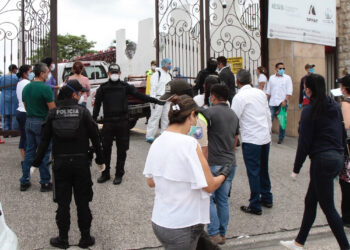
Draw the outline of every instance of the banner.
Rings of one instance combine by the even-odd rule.
[[[268,38],[275,39],[279,39],[326,45],[329,46],[336,46],[336,0],[307,0],[309,1],[301,0],[269,0],[268,34]]]
[[[237,74],[237,72],[241,69],[243,69],[243,58],[241,57],[234,57],[230,58],[227,58],[227,64],[231,65],[231,67],[233,74]]]

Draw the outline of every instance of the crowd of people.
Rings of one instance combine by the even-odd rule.
[[[236,147],[241,145],[250,188],[249,203],[239,207],[243,213],[261,216],[264,209],[273,209],[274,202],[269,173],[269,159],[273,118],[283,110],[287,112],[293,89],[292,78],[285,73],[286,68],[282,62],[275,64],[275,73],[268,78],[265,67],[257,67],[258,81],[252,83],[252,73],[242,68],[234,75],[225,57],[208,59],[207,67],[198,73],[194,88],[190,85],[177,66],[175,78],[170,72],[174,72],[171,59],[165,57],[160,63],[160,69],[153,60],[147,75],[147,85],[146,94],[139,93],[135,87],[120,79],[121,69],[118,64],[111,64],[108,69],[109,81],[100,85],[96,93],[92,115],[86,108],[90,87],[88,78],[82,75],[84,67],[81,62],[74,62],[73,73],[66,81],[55,100],[57,86],[51,73],[55,65],[51,58],[46,58],[35,66],[23,65],[18,69],[16,65],[10,65],[8,74],[0,78],[2,90],[0,108],[4,130],[20,130],[21,136],[19,146],[21,155],[22,173],[20,180],[20,191],[26,191],[31,187],[30,177],[38,167],[42,192],[52,191],[52,179],[55,184],[54,200],[58,205],[56,220],[59,231],[58,237],[51,238],[50,245],[61,248],[69,247],[68,233],[70,226],[70,205],[73,193],[78,213],[78,224],[81,234],[79,246],[88,247],[95,243],[94,237],[90,235],[92,216],[89,206],[93,196],[90,168],[94,151],[96,155],[96,163],[101,174],[96,182],[105,184],[110,178],[112,145],[115,139],[117,148],[117,162],[113,184],[118,185],[122,183],[130,137],[128,122],[128,94],[150,104],[151,113],[147,124],[146,141],[151,144],[143,172],[150,187],[156,189],[152,218],[152,227],[156,236],[165,249],[219,249],[218,245],[225,244],[230,215],[229,200],[237,166],[236,159]],[[314,72],[315,65],[308,64],[304,67],[308,74],[301,80],[299,106],[302,111],[299,127],[298,147],[291,177],[296,178],[307,156],[311,158],[310,183],[305,199],[305,210],[300,231],[295,240],[280,242],[289,249],[302,249],[316,216],[316,208],[319,203],[338,242],[341,249],[350,249],[343,225],[350,226],[350,165],[347,139],[350,128],[350,75],[339,80],[345,98],[341,107],[327,95],[324,78]],[[333,179],[339,175],[342,194],[342,217],[336,212],[333,195]],[[103,106],[103,128],[99,132],[96,121]],[[280,125],[278,144],[284,143],[285,128]],[[50,171],[50,163],[52,163],[52,178]],[[160,134],[156,136],[160,126]],[[52,154],[52,162],[48,160]]]

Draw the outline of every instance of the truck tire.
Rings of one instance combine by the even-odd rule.
[[[133,119],[129,119],[129,129],[130,129],[134,128],[138,120],[137,118],[131,118]]]

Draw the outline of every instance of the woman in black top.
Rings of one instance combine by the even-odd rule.
[[[328,223],[331,228],[333,233],[336,238],[341,249],[350,249],[348,241],[344,231],[343,223],[334,205],[333,183],[334,179],[342,169],[344,165],[344,140],[342,119],[342,115],[340,107],[336,102],[326,95],[325,82],[324,77],[314,74],[306,77],[305,86],[305,93],[310,99],[310,105],[305,106],[302,112],[299,124],[299,137],[298,146],[292,177],[296,178],[307,156],[311,158],[310,175],[310,181],[307,193],[305,199],[305,208],[301,227],[298,235],[294,241],[281,241],[282,245],[290,249],[302,249],[316,216],[317,206],[318,202],[322,210],[326,216]]]

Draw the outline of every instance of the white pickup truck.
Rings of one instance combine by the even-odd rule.
[[[94,101],[93,99],[100,84],[107,82],[109,79],[107,74],[109,65],[103,61],[81,61],[84,65],[84,71],[81,73],[85,76],[89,78],[91,88],[89,97],[87,101],[87,107],[92,114]],[[131,96],[128,97],[129,109],[129,129],[133,128],[136,124],[138,119],[148,116],[150,113],[150,107],[149,103],[146,103]],[[62,85],[71,73],[72,67],[75,62],[71,62],[67,63],[62,63],[58,64],[58,84]],[[145,93],[146,85],[146,76],[139,77],[129,77],[127,80],[128,83],[133,85],[137,88],[140,93]],[[103,122],[103,114],[102,107],[98,118],[98,122]]]

